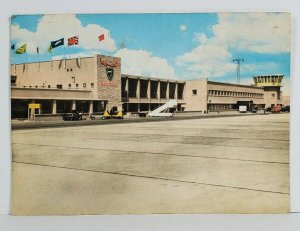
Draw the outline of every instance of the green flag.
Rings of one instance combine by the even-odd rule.
[[[48,53],[49,51],[51,54],[52,50],[52,46],[50,45],[48,49]]]
[[[23,45],[16,50],[16,54],[22,54],[26,52],[26,44]]]

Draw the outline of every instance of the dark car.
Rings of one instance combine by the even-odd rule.
[[[82,120],[82,113],[81,113],[77,110],[72,110],[71,113],[64,113],[63,116],[63,120],[73,121],[74,120]]]
[[[283,107],[282,108],[282,112],[290,112],[290,106],[288,105]]]

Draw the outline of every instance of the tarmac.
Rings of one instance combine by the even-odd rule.
[[[199,118],[189,119],[123,123],[111,123],[76,126],[12,130],[13,170],[13,191],[12,210],[14,215],[57,215],[110,214],[219,213],[289,213],[289,114],[269,114],[263,115]]]

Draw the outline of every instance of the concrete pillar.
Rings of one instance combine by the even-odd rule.
[[[56,100],[53,100],[52,103],[52,114],[56,114],[57,112],[57,107]]]
[[[30,118],[33,119],[34,117],[35,111],[34,107],[33,109],[30,109]],[[31,104],[35,104],[35,100],[31,100],[30,104],[31,102]]]
[[[138,103],[138,112],[140,112],[140,103]]]
[[[151,99],[151,81],[149,78],[147,88],[147,94],[148,100],[150,103]]]
[[[160,81],[158,80],[157,94],[157,98],[159,102],[161,99],[160,95],[161,87]]]
[[[138,77],[137,82],[137,84],[136,95],[139,103],[140,101],[140,80]]]
[[[175,86],[175,93],[174,97],[177,101],[178,97],[178,84],[176,81]]]
[[[89,114],[93,113],[93,101],[91,101],[93,100],[89,101]]]
[[[72,100],[72,109],[70,110],[76,110],[76,101],[74,100]]]
[[[168,101],[169,97],[169,91],[170,85],[168,80],[167,82],[166,94],[166,98]]]

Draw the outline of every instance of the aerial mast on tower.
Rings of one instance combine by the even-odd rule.
[[[242,61],[243,63],[244,59],[239,58],[235,58],[234,60],[233,58],[233,62],[237,62],[237,84],[240,84],[240,65]]]

